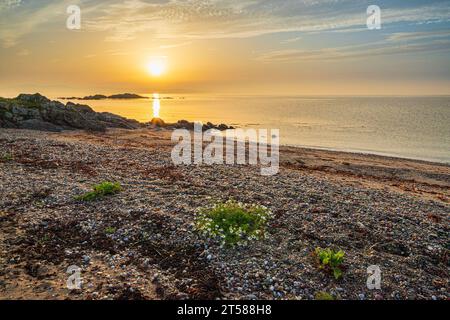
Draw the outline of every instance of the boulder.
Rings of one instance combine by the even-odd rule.
[[[166,125],[164,121],[160,118],[153,118],[150,122],[150,124],[156,127],[165,127]]]

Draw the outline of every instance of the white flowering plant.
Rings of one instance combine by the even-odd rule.
[[[272,212],[264,206],[253,204],[245,204],[232,200],[225,202],[219,202],[211,206],[199,208],[196,214],[195,223],[197,229],[205,236],[211,239],[216,239],[220,241],[221,245],[233,246],[237,245],[242,246],[246,245],[250,241],[263,239],[266,235],[266,229],[269,221],[273,216]]]

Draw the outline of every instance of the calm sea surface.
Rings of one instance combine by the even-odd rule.
[[[234,125],[244,128],[268,128],[280,129],[280,144],[291,145],[380,154],[450,163],[450,97],[280,97],[255,97],[237,96],[233,97],[175,96],[171,99],[165,99],[165,95],[151,99],[85,101],[97,111],[107,111],[144,122],[149,121],[153,116],[153,109],[159,109],[159,116],[167,122],[175,122],[181,119]]]

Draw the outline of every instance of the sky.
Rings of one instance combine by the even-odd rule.
[[[48,96],[65,96],[130,92],[137,93],[198,94],[284,95],[450,95],[450,1],[416,0],[352,0],[127,0],[123,1],[77,0],[0,0],[0,96],[14,96],[23,92],[39,92]],[[381,30],[371,30],[366,26],[368,5],[378,5],[381,10]],[[80,30],[71,30],[66,27],[69,5],[77,5],[81,10]],[[156,60],[163,60],[167,67],[163,74],[155,76],[148,71],[148,64]]]

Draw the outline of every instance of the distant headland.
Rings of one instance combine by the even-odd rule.
[[[57,99],[66,100],[94,100],[115,99],[148,99],[148,97],[142,96],[137,94],[129,93],[122,93],[124,94],[120,94],[108,95],[110,96],[99,94],[91,95],[83,97],[60,97]]]
[[[144,96],[138,94],[130,93],[121,93],[123,94],[106,95],[100,94],[90,95],[82,97],[58,97],[59,100],[83,100],[87,101],[92,100],[99,100],[114,99],[118,100],[123,99],[121,100],[142,99],[155,99],[154,97],[150,97]],[[156,99],[165,100],[170,100],[175,98],[168,96],[166,97],[159,97]],[[184,97],[183,97],[179,99],[184,99]]]

